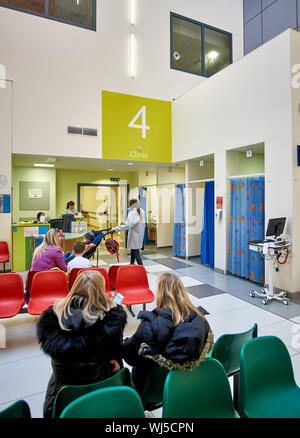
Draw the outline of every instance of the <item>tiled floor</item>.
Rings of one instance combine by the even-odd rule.
[[[198,306],[202,306],[208,313],[207,317],[216,338],[223,334],[245,331],[257,323],[259,335],[274,335],[280,337],[286,345],[291,356],[294,368],[296,381],[300,387],[300,300],[296,300],[287,306],[274,302],[264,306],[259,299],[250,298],[249,293],[253,288],[258,288],[253,283],[231,276],[225,276],[201,265],[198,257],[188,261],[173,256],[169,248],[157,251],[152,247],[148,247],[143,254],[143,259],[145,267],[148,272],[148,278],[150,287],[155,294],[158,277],[162,272],[173,272],[181,278],[189,294],[191,301]],[[51,366],[50,359],[43,354],[38,345],[35,333],[37,318],[24,313],[12,319],[0,321],[6,328],[6,349],[0,349],[0,411],[18,399],[25,399],[30,405],[33,417],[42,417],[42,408],[46,389],[51,373]],[[110,264],[117,264],[115,257],[103,251],[99,254],[98,265],[109,269]],[[125,329],[124,337],[132,336],[139,323],[128,311],[128,323]],[[128,250],[121,251],[120,264],[129,264]],[[133,306],[134,314],[138,313],[142,306]],[[155,303],[146,305],[148,310],[154,309]],[[160,417],[161,409],[154,414]],[[21,273],[25,281],[27,273]]]

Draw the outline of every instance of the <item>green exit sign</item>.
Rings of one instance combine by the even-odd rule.
[[[121,179],[122,178],[116,177],[111,177],[110,180],[112,182],[119,182]]]

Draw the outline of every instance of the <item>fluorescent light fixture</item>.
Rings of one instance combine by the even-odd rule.
[[[128,165],[132,166],[134,163],[128,163]]]
[[[219,53],[217,51],[214,50],[210,51],[207,55],[207,57],[211,60],[209,61],[214,61],[217,57],[218,59]]]
[[[130,23],[131,25],[135,25],[135,0],[130,0]]]
[[[111,168],[109,169],[107,170],[109,171],[113,171],[115,170]]]
[[[56,166],[53,164],[37,163],[35,163],[34,166],[35,167],[48,168],[52,168]]]
[[[131,33],[130,38],[130,74],[131,78],[135,78],[135,34],[133,33]]]

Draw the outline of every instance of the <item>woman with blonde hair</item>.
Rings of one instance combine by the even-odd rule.
[[[50,229],[44,237],[42,244],[38,246],[35,250],[33,255],[31,271],[43,271],[50,270],[54,268],[58,268],[63,271],[67,273],[67,266],[64,259],[62,250],[59,244],[60,237],[58,232],[54,229]]]
[[[95,383],[110,377],[123,367],[122,361],[121,346],[123,332],[127,319],[125,311],[105,294],[105,279],[98,271],[84,271],[77,278],[68,296],[59,300],[44,312],[38,322],[37,329],[37,336],[43,352],[52,358],[52,364],[53,372],[48,385],[44,407],[44,418],[51,418],[55,398],[60,388],[65,385],[79,385]]]
[[[126,362],[133,366],[133,380],[138,391],[142,393],[147,375],[155,363],[168,369],[192,369],[198,365],[212,349],[213,343],[213,335],[203,313],[204,309],[195,307],[190,300],[181,279],[172,273],[164,273],[159,278],[156,296],[156,308],[152,311],[143,311],[139,313],[138,318],[141,322],[135,334],[124,341],[123,350],[123,356]]]

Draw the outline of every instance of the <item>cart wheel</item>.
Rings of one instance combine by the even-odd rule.
[[[253,292],[250,292],[250,297],[254,297],[255,296]]]
[[[267,300],[265,299],[263,299],[262,302],[263,305],[267,305]]]
[[[289,304],[287,299],[285,299],[282,301],[284,305],[288,305]]]

